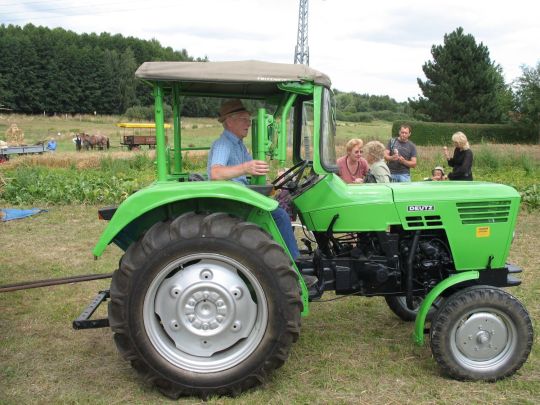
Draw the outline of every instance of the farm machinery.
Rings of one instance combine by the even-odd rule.
[[[173,399],[183,395],[235,395],[262,382],[286,361],[292,345],[299,337],[302,316],[308,316],[311,302],[332,291],[339,296],[383,296],[393,312],[404,320],[414,320],[414,342],[424,344],[428,332],[432,353],[444,374],[456,379],[496,381],[514,374],[528,358],[533,340],[532,324],[525,307],[502,287],[519,286],[519,268],[507,263],[520,201],[517,191],[505,185],[480,182],[423,182],[347,185],[337,175],[335,143],[336,132],[335,107],[329,77],[307,66],[252,62],[146,62],[137,71],[135,76],[151,85],[155,99],[156,151],[156,182],[128,197],[120,206],[100,209],[100,217],[110,221],[92,253],[98,258],[112,242],[124,251],[109,290],[101,292],[76,322],[77,329],[110,325],[119,351],[144,378]],[[292,167],[269,184],[264,176],[252,176],[248,187],[232,181],[208,181],[183,169],[180,119],[182,98],[196,96],[255,100],[252,122],[251,148],[254,159],[275,161],[283,167],[288,160],[288,140],[292,139]],[[273,189],[288,190],[303,228],[312,239],[298,260],[293,260],[271,215],[278,203],[270,196]],[[167,97],[174,111],[172,145],[166,143],[163,106]],[[108,300],[108,319],[97,321],[89,319],[95,309]],[[303,276],[314,276],[318,281],[308,288]]]
[[[11,156],[21,155],[36,154],[42,154],[48,151],[48,150],[45,144],[38,144],[34,145],[24,145],[10,146],[6,145],[5,147],[0,147],[0,163],[4,162],[9,160]]]
[[[121,136],[120,145],[127,147],[128,150],[136,150],[144,146],[148,146],[149,149],[154,149],[156,145],[156,137],[154,133],[155,129],[155,123],[138,123],[124,122],[122,123],[118,123],[117,126],[124,129],[123,135]],[[167,124],[163,124],[165,129],[169,129],[171,125]],[[126,133],[126,130],[131,130],[131,133]]]
[[[5,132],[6,142],[0,140],[0,163],[8,161],[11,156],[34,154],[42,154],[47,151],[46,142],[41,142],[34,145],[27,145],[24,141],[24,133],[16,124],[12,124]]]

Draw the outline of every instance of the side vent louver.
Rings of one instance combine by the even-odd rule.
[[[440,216],[436,215],[428,215],[424,216],[406,216],[407,225],[412,228],[419,227],[437,227],[442,226],[442,222]]]
[[[492,223],[507,222],[508,220],[511,204],[511,200],[503,200],[499,201],[492,201],[472,202],[456,203],[456,205],[462,224],[485,224]]]

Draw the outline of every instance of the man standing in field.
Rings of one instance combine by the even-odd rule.
[[[384,157],[388,164],[393,182],[411,182],[410,169],[415,168],[417,164],[416,156],[417,156],[416,146],[409,139],[411,135],[411,127],[405,123],[400,128],[398,138],[390,138],[384,153]]]

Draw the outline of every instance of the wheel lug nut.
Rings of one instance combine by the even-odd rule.
[[[172,287],[170,291],[170,295],[174,298],[176,298],[180,296],[181,294],[181,287],[177,285],[173,287]]]
[[[240,287],[236,287],[231,290],[231,294],[237,299],[240,299],[242,297],[243,293],[242,289]]]
[[[173,320],[169,323],[171,324],[171,328],[174,330],[178,330],[180,329],[180,325],[178,321],[177,320]]]
[[[202,280],[211,280],[213,277],[213,272],[209,269],[203,269],[200,274],[201,281]]]
[[[242,325],[240,321],[238,320],[234,322],[231,328],[233,332],[236,332],[240,330]]]

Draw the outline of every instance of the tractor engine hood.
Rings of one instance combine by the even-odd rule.
[[[443,201],[457,201],[461,202],[509,199],[519,199],[520,195],[514,188],[505,185],[486,182],[454,181],[443,181],[439,182],[429,181],[423,182],[401,183],[391,183],[387,185],[392,188],[394,201],[396,203],[401,203],[417,201],[428,201],[432,202]]]

